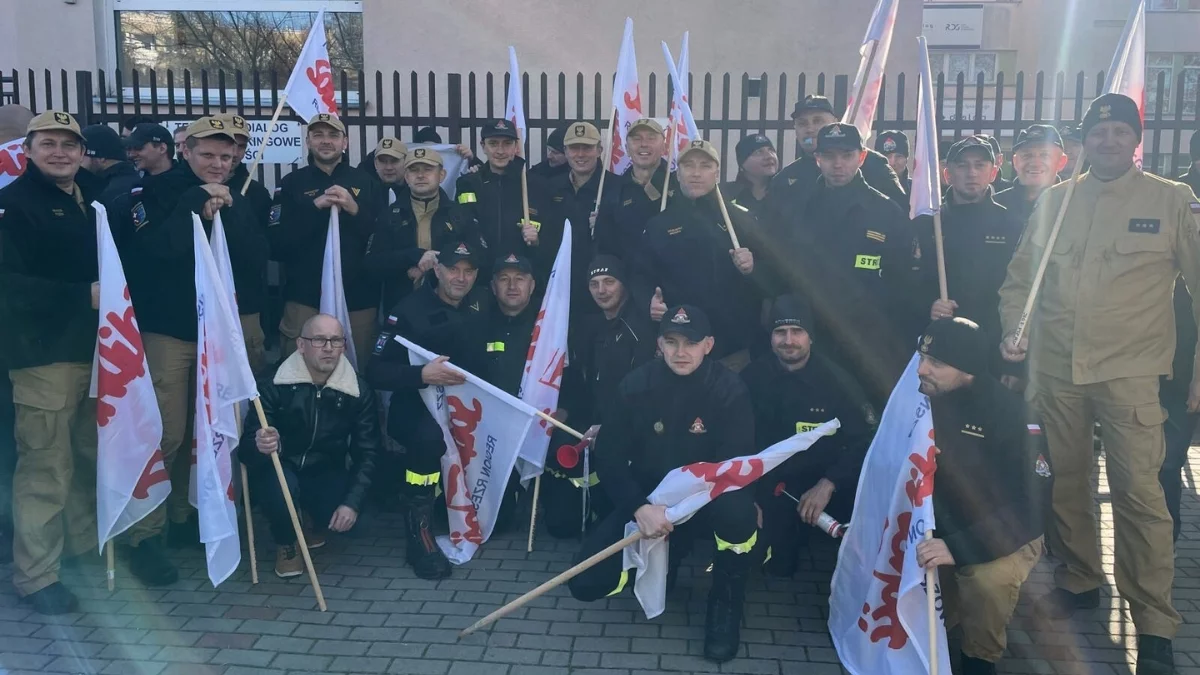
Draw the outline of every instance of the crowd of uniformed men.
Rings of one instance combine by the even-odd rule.
[[[97,321],[97,255],[93,199],[105,204],[127,277],[163,422],[162,452],[174,488],[166,505],[130,529],[120,547],[131,572],[148,585],[172,584],[178,574],[163,549],[199,541],[187,486],[197,346],[191,214],[223,217],[247,347],[270,427],[250,415],[238,453],[278,548],[276,574],[296,577],[304,566],[267,454],[279,452],[292,493],[307,515],[309,547],[321,547],[326,531],[347,531],[376,492],[400,492],[405,517],[408,563],[421,579],[445,578],[452,568],[435,543],[443,436],[418,396],[423,387],[463,382],[447,360],[516,395],[541,300],[565,227],[572,227],[570,344],[557,419],[585,432],[593,471],[585,476],[572,438],[555,436],[541,493],[544,529],[557,538],[584,535],[582,558],[620,539],[630,518],[649,536],[672,535],[670,579],[692,543],[715,548],[704,653],[717,662],[737,656],[745,584],[752,567],[788,577],[822,513],[849,522],[861,468],[883,405],[915,346],[921,354],[921,388],[932,400],[939,460],[934,498],[938,532],[917,550],[922,565],[942,565],[951,624],[959,623],[963,673],[994,673],[1020,586],[1047,546],[1059,561],[1056,590],[1038,602],[1039,616],[1060,619],[1098,604],[1104,579],[1092,514],[1093,427],[1098,421],[1112,491],[1117,585],[1139,632],[1138,674],[1174,673],[1171,642],[1181,618],[1171,605],[1173,535],[1179,536],[1180,474],[1200,401],[1194,385],[1195,313],[1184,282],[1200,278],[1199,169],[1183,185],[1144,173],[1132,161],[1143,129],[1132,100],[1108,94],[1093,102],[1079,127],[1029,126],[1011,144],[1014,181],[1000,176],[1006,161],[996,138],[972,136],[944,148],[942,225],[948,298],[941,299],[932,218],[908,219],[909,139],[898,131],[881,132],[870,150],[823,96],[806,96],[792,113],[801,156],[784,168],[767,136],[748,134],[736,145],[737,178],[720,186],[722,152],[707,141],[692,141],[670,171],[664,129],[652,119],[637,120],[626,132],[630,169],[603,181],[602,133],[590,122],[571,123],[550,135],[547,160],[527,170],[516,128],[500,119],[481,128],[481,161],[459,146],[473,168],[459,178],[453,200],[440,186],[446,177],[440,154],[385,136],[357,168],[348,163],[346,127],[334,114],[307,120],[308,163],[285,176],[273,195],[254,179],[243,197],[247,122],[233,113],[202,118],[174,135],[151,120],[81,129],[67,113],[0,110],[0,123],[25,125],[26,172],[0,194],[0,350],[15,406],[16,474],[13,484],[13,581],[20,595],[44,614],[71,611],[76,599],[58,580],[59,562],[95,550],[93,403],[88,397]],[[671,468],[751,454],[836,416],[842,427],[749,489],[725,493],[678,529],[646,497]],[[340,208],[342,270],[350,326],[318,312],[327,228],[333,206]],[[1053,247],[1028,337],[1011,340],[1066,190],[1074,157],[1084,150],[1086,164]],[[570,581],[572,594],[587,601],[614,595],[630,582],[618,555]],[[282,264],[279,361],[269,364],[264,326],[267,260]],[[512,528],[525,493],[514,479],[507,488],[497,531]],[[412,366],[397,333],[443,356],[425,366]],[[351,334],[359,371],[342,356]],[[1200,160],[1199,133],[1191,141],[1192,160]]]

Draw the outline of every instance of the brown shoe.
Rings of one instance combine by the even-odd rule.
[[[278,546],[275,567],[275,574],[281,578],[289,578],[299,576],[304,573],[304,564],[303,559],[297,549],[297,545]]]

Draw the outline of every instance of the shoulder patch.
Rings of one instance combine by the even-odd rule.
[[[373,350],[375,354],[381,354],[391,336],[389,332],[384,331],[380,333]]]
[[[143,186],[136,186],[131,189],[131,193],[130,194],[135,196],[140,194],[143,190]]]
[[[143,203],[139,201],[131,208],[131,214],[135,230],[139,230],[148,223],[146,212]]]
[[[281,205],[273,205],[271,208],[269,213],[268,226],[276,226],[280,224],[281,209]]]

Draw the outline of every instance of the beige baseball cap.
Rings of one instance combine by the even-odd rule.
[[[248,139],[250,135],[247,123],[244,117],[235,113],[227,112],[213,115],[213,117],[222,121],[226,126],[226,128],[231,130],[235,136],[241,136]]]
[[[234,136],[236,132],[229,123],[217,116],[207,116],[199,119],[189,125],[186,130],[185,134],[185,138],[206,138],[218,136],[227,136],[231,141],[235,141]],[[242,122],[244,128],[244,119]]]
[[[564,146],[579,145],[599,145],[601,142],[601,134],[595,125],[587,122],[576,122],[567,127],[564,139]]]
[[[388,136],[380,139],[376,147],[375,152],[376,156],[388,156],[393,157],[402,162],[405,161],[407,153],[407,146],[401,141],[394,137]]]
[[[310,118],[307,123],[309,127],[318,124],[325,124],[343,133],[347,132],[344,124],[340,119],[338,115],[330,113],[318,113]]]
[[[664,135],[665,133],[663,127],[655,120],[651,118],[640,118],[633,123],[626,133],[631,134],[636,130],[640,128],[644,128],[649,129],[660,135]]]
[[[62,130],[72,132],[82,140],[84,139],[79,125],[73,116],[65,112],[48,110],[36,116],[30,121],[26,131],[27,134],[38,131]]]
[[[424,164],[437,167],[443,167],[443,161],[441,155],[437,152],[428,148],[415,148],[408,154],[406,162],[406,168],[417,164]]]
[[[686,149],[682,151],[678,158],[680,162],[689,154],[693,152],[701,152],[720,164],[720,156],[718,152],[710,142],[702,140],[694,140],[690,142]]]

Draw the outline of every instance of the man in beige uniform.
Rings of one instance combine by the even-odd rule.
[[[1170,375],[1175,345],[1173,286],[1180,271],[1189,285],[1200,281],[1200,206],[1187,186],[1141,172],[1132,161],[1143,132],[1136,104],[1126,96],[1108,93],[1091,103],[1082,128],[1091,171],[1079,178],[1050,258],[1026,340],[1014,345],[1015,329],[1068,185],[1064,182],[1046,192],[1035,210],[1000,291],[1002,320],[1006,336],[1000,348],[1006,361],[1022,362],[1030,345],[1031,396],[1043,416],[1054,472],[1052,528],[1047,528],[1050,547],[1061,562],[1056,574],[1057,588],[1037,603],[1040,615],[1065,619],[1076,609],[1096,608],[1104,577],[1095,529],[1093,495],[1089,486],[1093,467],[1092,432],[1094,420],[1102,425],[1115,525],[1116,586],[1130,607],[1139,638],[1137,675],[1173,674],[1172,640],[1181,619],[1170,602],[1173,577],[1172,523],[1157,476],[1164,458],[1163,411],[1158,400],[1159,375]],[[1188,407],[1195,411],[1200,400],[1193,372],[1173,375],[1192,379]]]

